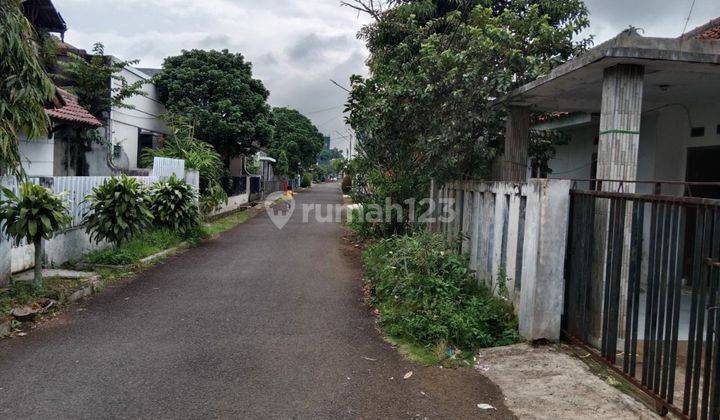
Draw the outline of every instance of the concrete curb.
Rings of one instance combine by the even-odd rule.
[[[100,276],[96,275],[88,279],[88,285],[72,293],[66,298],[64,300],[70,303],[76,302],[97,292],[97,291],[101,289],[102,283]],[[61,302],[61,304],[65,302]]]

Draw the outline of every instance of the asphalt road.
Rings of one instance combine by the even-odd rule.
[[[169,259],[128,282],[113,287],[31,331],[28,335],[0,341],[0,418],[71,418],[75,419],[128,418],[452,418],[510,417],[498,388],[471,368],[456,370],[417,366],[406,361],[378,334],[371,311],[362,303],[361,282],[362,274],[357,251],[343,240],[343,227],[333,223],[302,223],[302,203],[337,204],[342,200],[335,185],[321,185],[297,195],[298,207],[286,228],[278,230],[265,213],[212,240]],[[498,410],[479,410],[478,403],[492,404]],[[412,378],[402,379],[411,370]]]

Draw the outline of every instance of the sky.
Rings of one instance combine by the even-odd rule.
[[[53,0],[69,26],[66,41],[80,48],[90,49],[96,41],[104,42],[107,53],[123,59],[140,59],[139,67],[160,67],[165,57],[179,54],[184,49],[225,49],[243,54],[253,65],[254,77],[261,79],[270,92],[270,105],[295,108],[309,117],[324,134],[331,136],[332,146],[347,151],[352,133],[344,123],[343,110],[348,93],[330,82],[334,80],[347,88],[351,74],[367,75],[365,61],[368,55],[363,42],[355,37],[358,31],[369,19],[340,4],[338,0]],[[591,26],[585,35],[593,34],[597,44],[610,38],[631,25],[643,29],[645,36],[674,37],[681,34],[693,0],[586,0],[590,13]],[[696,0],[687,30],[720,16],[720,0]]]

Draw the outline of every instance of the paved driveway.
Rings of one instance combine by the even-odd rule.
[[[369,310],[362,302],[360,284],[362,275],[356,252],[343,243],[343,227],[332,223],[303,223],[300,208],[286,227],[279,231],[264,214],[222,235],[218,240],[206,242],[147,271],[130,282],[112,288],[30,332],[29,336],[0,341],[0,418],[322,418],[441,418],[508,417],[499,388],[471,369],[453,370],[415,366],[403,360],[379,335]],[[337,204],[342,200],[335,185],[326,184],[297,195],[298,203]],[[499,409],[486,411],[476,408],[479,403],[491,404]],[[411,369],[415,374],[406,381],[402,376]]]

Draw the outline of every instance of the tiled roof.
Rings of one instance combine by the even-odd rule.
[[[46,108],[46,112],[51,119],[60,122],[88,126],[96,128],[102,126],[102,123],[79,104],[76,97],[63,89],[57,88],[57,99],[51,107]]]
[[[681,37],[687,39],[692,39],[690,38],[705,40],[720,40],[720,17],[713,20],[688,32]]]

